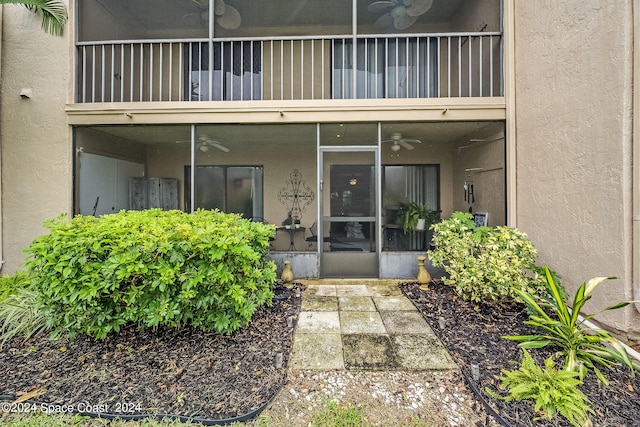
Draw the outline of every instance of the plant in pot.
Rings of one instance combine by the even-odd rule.
[[[398,222],[402,227],[405,233],[416,231],[426,231],[431,224],[440,220],[440,212],[428,209],[425,204],[412,202],[407,204],[402,205],[398,213]]]
[[[283,226],[285,226],[285,228],[289,229],[292,227],[293,223],[292,213],[290,212],[288,212],[288,216],[287,217],[282,223]]]

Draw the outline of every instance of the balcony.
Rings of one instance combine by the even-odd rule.
[[[493,0],[435,0],[429,11],[418,17],[382,28],[385,15],[376,18],[388,4],[395,5],[401,0],[372,1],[368,0],[333,0],[299,3],[286,0],[275,2],[281,9],[256,12],[248,8],[246,2],[235,1],[237,15],[219,21],[210,0],[183,0],[164,4],[165,11],[152,11],[142,0],[120,1],[88,0],[79,4],[79,29],[77,47],[76,102],[83,103],[202,101],[248,101],[476,97],[503,97],[503,38],[499,28],[500,17]],[[113,18],[112,25],[99,25],[107,11]],[[480,13],[490,15],[491,26],[479,17]],[[465,31],[474,22],[481,22],[476,31]],[[190,8],[203,12],[183,14]]]

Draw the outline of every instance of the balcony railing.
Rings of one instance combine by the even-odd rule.
[[[194,40],[157,40],[78,43],[77,101],[81,103],[104,102],[131,102],[229,100],[298,100],[374,98],[486,97],[503,96],[503,60],[502,35],[498,33],[443,33],[443,34],[314,38]]]

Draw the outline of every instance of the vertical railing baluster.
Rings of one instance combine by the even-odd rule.
[[[290,40],[290,99],[293,100],[294,98],[294,39]]]
[[[124,102],[124,87],[125,83],[124,74],[125,50],[125,46],[124,44],[120,44],[121,57],[120,72],[120,102]]]
[[[96,74],[96,69],[95,71],[96,66],[95,61],[96,63],[96,47],[94,44],[92,51],[92,91],[91,102],[96,102],[95,98]]]
[[[159,96],[158,100],[163,102],[163,47],[163,43],[160,43],[159,48],[159,59],[158,57],[159,63]]]
[[[168,94],[168,101],[172,101],[173,85],[173,55],[174,43],[170,43],[169,46],[169,67],[168,88],[167,86]]]
[[[437,74],[438,78],[436,83],[437,85],[437,92],[438,96],[436,97],[441,97],[441,44],[441,40],[439,36],[437,38],[437,59],[436,63],[437,69]]]
[[[420,99],[420,69],[421,71],[420,62],[420,37],[416,37],[416,56],[415,54],[416,60],[415,59],[416,69],[415,74],[416,76],[416,97]]]
[[[143,101],[144,85],[144,43],[140,43],[140,77],[139,81],[140,89],[140,97],[139,101],[141,102]]]
[[[468,96],[471,97],[472,95],[472,41],[471,36],[468,36],[468,80],[469,78],[468,87],[469,85],[468,92]]]
[[[114,102],[115,70],[115,44],[111,44],[111,63],[110,84],[110,102]]]
[[[447,97],[451,97],[451,44],[451,38],[450,35],[447,39],[447,52],[448,57],[447,76]]]
[[[494,59],[493,54],[493,36],[489,36],[490,48],[490,62],[489,60],[490,66],[490,78],[489,82],[490,88],[490,95],[488,96],[494,96],[493,87],[494,74],[493,67],[493,63]]]
[[[284,40],[281,40],[280,43],[280,92],[281,92],[280,96],[280,100],[284,100]]]
[[[482,97],[483,95],[483,78],[482,80],[483,74],[483,39],[480,35],[480,37],[478,37],[479,41],[479,63],[478,61],[479,69],[479,96]]]
[[[130,48],[130,85],[129,102],[133,102],[134,100],[134,65],[135,61],[134,58],[135,54],[134,43],[131,43]]]
[[[149,46],[149,79],[149,101],[153,101],[153,84],[154,68],[153,64],[154,52],[154,47],[152,43],[150,43]]]
[[[82,91],[82,102],[86,104],[87,80],[87,67],[86,50],[87,52],[86,46],[82,46],[82,74],[83,78]]]
[[[462,97],[462,38],[459,36],[457,37],[458,41],[458,97]]]
[[[313,38],[311,41],[311,98],[309,99],[315,99],[315,83],[316,85],[315,78],[315,41]]]

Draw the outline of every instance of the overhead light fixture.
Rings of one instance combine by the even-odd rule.
[[[204,152],[208,152],[210,148],[208,145],[204,144],[200,144],[199,149],[200,151]]]
[[[401,148],[399,144],[398,143],[394,143],[391,147],[391,150],[395,152],[399,151]]]
[[[349,183],[352,187],[353,186],[357,185],[357,180],[356,178],[351,178],[353,179],[350,179]]]

